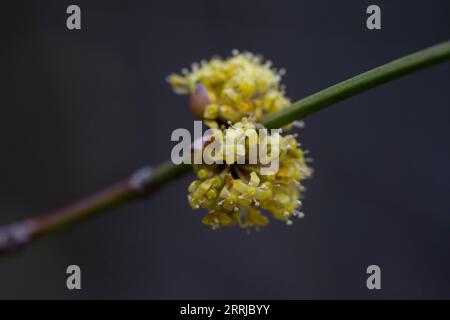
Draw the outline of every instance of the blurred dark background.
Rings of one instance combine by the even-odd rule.
[[[248,235],[238,228],[212,231],[200,223],[202,212],[190,210],[185,200],[191,176],[173,183],[147,200],[108,212],[97,218],[37,242],[18,254],[0,259],[0,299],[23,298],[276,299],[331,298],[450,298],[450,125],[450,63],[413,74],[350,99],[306,119],[306,127],[301,134],[301,141],[314,157],[315,178],[307,182],[308,189],[304,203],[305,219],[289,227],[275,221],[265,230]],[[170,157],[172,130],[180,127],[193,128],[192,118],[186,106],[186,98],[174,95],[165,80],[166,75],[216,53],[226,57],[234,47],[262,54],[288,70],[284,82],[293,101],[390,60],[450,38],[449,1],[211,1],[54,1],[11,1],[3,3],[0,13],[0,224],[34,216],[88,194],[127,176],[132,170],[146,164],[158,164]],[[82,269],[82,290],[77,292],[66,290],[66,266],[77,263]],[[82,7],[82,31],[66,30],[66,7],[72,3]],[[366,287],[366,268],[373,263],[382,267],[382,291],[369,291]],[[382,31],[370,31],[365,27],[367,5],[378,4],[382,11]]]

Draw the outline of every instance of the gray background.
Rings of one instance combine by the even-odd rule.
[[[174,183],[145,201],[111,211],[93,220],[37,242],[19,254],[0,259],[0,298],[57,298],[244,299],[353,298],[450,298],[450,147],[450,63],[398,80],[353,98],[308,118],[300,139],[314,157],[315,178],[307,182],[308,190],[304,201],[306,218],[290,227],[274,221],[266,230],[248,235],[238,228],[212,231],[200,223],[202,213],[190,210],[185,199],[190,176]],[[0,224],[36,215],[69,202],[125,177],[136,167],[162,162],[170,156],[172,130],[179,127],[194,128],[185,97],[175,96],[165,82],[165,75],[213,54],[227,55],[234,47],[261,53],[289,71],[285,78],[289,96],[295,100],[382,63],[450,38],[449,1],[375,1],[382,9],[382,31],[371,32],[365,28],[365,9],[372,1],[60,1],[10,1],[2,4],[0,19]],[[81,265],[83,291],[73,293],[65,289],[65,268],[70,264]],[[75,3],[82,7],[82,30],[73,32],[65,29],[66,6]],[[377,292],[366,290],[366,266],[377,263],[382,269],[382,290]]]

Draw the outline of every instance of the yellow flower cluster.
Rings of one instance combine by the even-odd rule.
[[[271,61],[263,62],[262,58],[247,52],[240,54],[235,50],[232,57],[226,60],[216,57],[208,61],[203,61],[199,64],[193,64],[191,72],[186,69],[182,70],[182,75],[173,74],[168,77],[168,81],[177,94],[191,94],[191,109],[198,117],[204,119],[209,126],[218,128],[218,124],[230,121],[234,123],[245,117],[258,121],[265,115],[279,111],[289,106],[290,102],[285,96],[284,91],[280,84],[281,77],[284,71],[271,69]]]
[[[243,155],[248,155],[253,143],[261,144],[261,140],[256,141],[246,140],[244,144],[230,149],[235,156],[233,161],[226,159],[221,163],[193,165],[198,178],[189,185],[188,201],[193,210],[202,208],[208,210],[202,221],[213,228],[235,225],[245,228],[258,228],[267,225],[270,219],[263,212],[270,212],[274,218],[284,221],[288,224],[292,224],[292,217],[302,217],[300,197],[304,189],[300,181],[311,176],[312,170],[306,163],[305,153],[297,142],[294,135],[280,136],[276,146],[270,145],[269,156],[275,157],[280,167],[275,171],[262,174],[263,169],[267,169],[267,162],[260,161],[250,164],[242,164],[236,160]],[[241,54],[234,52],[233,56],[225,60],[216,58],[193,65],[191,71],[183,70],[182,75],[172,74],[168,79],[175,92],[181,94],[190,94],[190,106],[194,114],[203,119],[206,124],[226,135],[237,129],[245,130],[263,128],[258,122],[265,115],[279,111],[289,106],[289,101],[285,96],[280,84],[281,72],[272,69],[269,62],[263,63],[261,58],[250,53]],[[200,148],[207,149],[208,141]],[[259,139],[261,134],[256,131]]]
[[[291,217],[296,216],[301,217],[299,196],[303,188],[300,183],[301,180],[310,177],[311,170],[306,163],[304,153],[299,147],[294,135],[287,135],[280,138],[279,145],[279,170],[270,174],[261,174],[262,165],[258,164],[245,164],[201,165],[195,166],[198,180],[192,182],[188,189],[189,193],[188,200],[190,205],[193,209],[206,208],[209,212],[203,219],[203,223],[215,228],[223,226],[229,226],[235,223],[242,227],[263,227],[269,222],[268,218],[262,214],[261,209],[269,210],[276,219],[284,221],[288,224],[292,223]],[[245,117],[242,122],[237,123],[224,131],[231,130],[236,127],[247,126]],[[236,147],[235,152],[236,160],[240,150]],[[246,144],[247,153],[250,146]]]

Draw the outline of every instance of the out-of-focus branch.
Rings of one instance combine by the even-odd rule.
[[[0,228],[0,254],[14,251],[26,244],[34,239],[80,221],[84,220],[108,209],[120,206],[136,199],[143,198],[151,193],[163,185],[185,173],[191,171],[191,166],[183,164],[177,166],[167,163],[153,170],[151,167],[145,167],[132,174],[129,178],[77,202],[73,203],[53,212],[48,213],[37,217],[14,223]]]

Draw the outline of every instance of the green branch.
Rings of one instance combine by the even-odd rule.
[[[144,197],[150,194],[158,188],[186,173],[191,171],[191,165],[175,165],[168,163],[153,170],[147,167],[139,170],[132,174],[129,178],[87,198],[56,211],[0,228],[0,253],[10,252],[41,236],[88,218],[105,211]],[[289,108],[264,118],[262,122],[267,128],[278,128],[305,117],[333,104],[382,84],[413,72],[450,59],[450,40],[406,56],[376,68],[339,83],[293,103]]]
[[[265,117],[262,122],[266,127],[273,128],[278,128],[305,117],[321,110],[326,107],[334,104],[357,94],[366,91],[379,85],[446,60],[450,59],[450,40],[403,57],[353,77],[313,94],[294,103],[288,108],[280,112]]]

